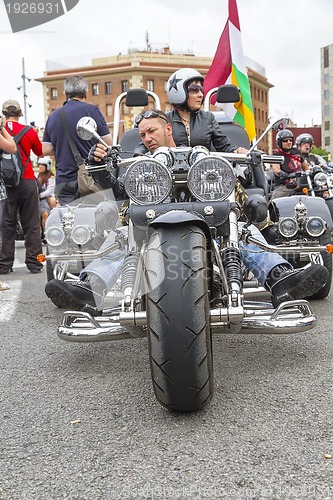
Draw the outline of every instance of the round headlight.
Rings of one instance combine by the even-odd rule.
[[[90,226],[80,225],[76,225],[71,232],[71,238],[74,243],[78,245],[85,245],[91,241],[93,234],[92,228]]]
[[[62,244],[65,238],[65,236],[64,232],[62,228],[57,226],[50,226],[45,232],[45,238],[48,244],[54,246],[58,246]]]
[[[199,158],[192,166],[188,173],[188,187],[193,196],[200,201],[220,201],[226,199],[234,189],[236,180],[232,166],[228,161],[222,158],[213,156]]]
[[[317,172],[319,173],[315,174],[314,179],[315,184],[319,187],[323,187],[323,186],[327,185],[327,175],[323,172]]]
[[[295,219],[291,217],[286,217],[280,219],[278,226],[279,231],[284,237],[289,238],[290,238],[296,235],[298,231],[298,225]]]
[[[326,224],[322,218],[315,216],[313,217],[309,217],[309,218],[306,223],[306,230],[310,236],[317,237],[321,236],[325,231],[326,229]]]
[[[143,158],[138,160],[129,167],[125,175],[124,186],[129,198],[134,202],[138,204],[157,204],[162,202],[171,193],[172,183],[171,173],[165,165],[155,159],[149,158]]]

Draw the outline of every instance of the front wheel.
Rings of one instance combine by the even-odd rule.
[[[170,410],[182,412],[196,411],[206,406],[211,400],[213,393],[213,368],[209,308],[209,301],[206,239],[204,233],[196,226],[164,226],[155,230],[149,241],[147,252],[145,274],[147,289],[147,315],[148,337],[151,371],[155,395],[161,404]]]

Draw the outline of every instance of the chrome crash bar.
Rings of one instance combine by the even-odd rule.
[[[244,304],[244,318],[239,324],[232,324],[233,316],[231,308],[215,308],[210,310],[210,320],[213,333],[280,334],[303,333],[315,327],[317,323],[317,319],[308,302],[305,299],[281,303],[275,310],[269,302],[249,302]],[[93,342],[135,338],[129,331],[131,327],[142,328],[142,333],[141,337],[146,336],[146,312],[121,313],[112,317],[106,316],[94,317],[85,312],[66,311],[57,332],[59,337],[63,340],[74,342]],[[239,315],[238,309],[235,316]]]
[[[263,250],[274,253],[281,253],[288,252],[303,253],[324,252],[328,251],[326,246],[318,245],[301,245],[303,244],[295,245],[283,245],[275,246],[263,241],[264,240],[258,240],[255,236],[247,235],[245,243],[251,243],[257,246]]]

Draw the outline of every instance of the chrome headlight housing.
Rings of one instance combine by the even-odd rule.
[[[290,217],[285,217],[281,218],[278,224],[278,229],[282,236],[287,237],[285,238],[290,238],[294,237],[297,233],[299,228],[297,222],[294,218]]]
[[[50,226],[45,232],[45,238],[48,244],[52,246],[61,246],[65,239],[65,234],[62,228],[58,226]]]
[[[94,231],[90,226],[86,225],[77,225],[72,229],[71,234],[71,238],[74,243],[79,246],[83,246],[89,243],[93,239],[94,235]]]
[[[198,146],[193,147],[189,154],[188,159],[189,165],[193,165],[198,159],[209,156],[210,155],[210,151],[205,147],[200,145]]]
[[[306,230],[309,235],[313,237],[318,237],[322,235],[325,232],[326,228],[326,224],[324,220],[320,217],[316,216],[312,216],[314,217],[309,217],[306,223]]]
[[[172,180],[171,173],[165,165],[156,159],[144,157],[144,158],[138,160],[129,167],[125,175],[124,186],[127,194],[132,201],[138,204],[157,204],[163,202],[171,192],[172,184]]]
[[[322,187],[326,185],[327,185],[327,175],[323,172],[318,172],[314,177],[314,182],[318,187]]]
[[[236,180],[234,173],[233,168],[229,162],[223,158],[211,155],[209,156],[200,158],[192,165],[188,173],[188,180],[187,178],[188,187],[192,195],[197,199],[204,202],[209,201],[221,201],[226,199],[234,189]]]
[[[171,149],[167,147],[160,147],[155,150],[155,151],[152,156],[152,158],[156,159],[162,163],[167,167],[170,169],[173,166],[175,162],[175,156]]]

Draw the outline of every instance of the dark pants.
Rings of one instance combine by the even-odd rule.
[[[1,258],[2,240],[2,233],[3,221],[5,205],[5,200],[0,200],[0,256]]]
[[[75,181],[71,181],[64,183],[60,183],[56,184],[55,191],[56,196],[60,204],[61,205],[65,205],[70,203],[76,199],[78,199],[80,196],[78,189],[78,183],[76,179]]]
[[[22,179],[17,188],[7,188],[7,198],[5,206],[5,210],[3,226],[3,234],[2,251],[0,261],[0,269],[7,269],[13,267],[15,255],[15,242],[17,219],[17,215],[19,212],[20,219],[25,241],[26,254],[25,259],[25,264],[29,270],[41,269],[44,266],[36,260],[38,254],[42,253],[41,234],[41,226],[39,208],[39,199],[36,182],[32,179]]]

